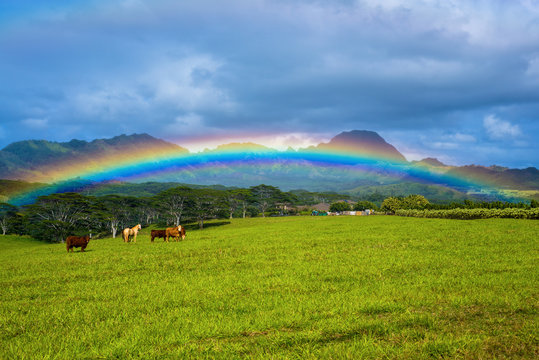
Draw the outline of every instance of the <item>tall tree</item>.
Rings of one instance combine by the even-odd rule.
[[[2,230],[2,235],[5,235],[7,233],[9,226],[12,221],[12,220],[16,215],[17,208],[14,206],[10,204],[6,203],[0,203],[0,227]]]
[[[189,201],[190,203],[190,211],[199,224],[199,228],[203,230],[204,220],[214,218],[219,210],[224,206],[225,200],[225,195],[223,191],[208,189],[197,189],[192,191]]]
[[[359,201],[354,205],[353,209],[357,211],[363,211],[369,209],[376,209],[378,208],[375,204],[370,201]]]
[[[270,208],[274,207],[275,203],[280,199],[282,192],[276,187],[263,184],[250,188],[254,200],[257,205],[262,213],[262,217],[265,217],[265,212]]]
[[[101,215],[111,232],[114,239],[117,236],[118,232],[122,230],[123,228],[133,226],[137,220],[135,219],[138,206],[141,201],[137,198],[128,196],[110,195],[109,195],[96,198],[97,206],[99,207]]]
[[[402,201],[402,205],[404,209],[423,209],[429,205],[430,204],[429,202],[424,196],[420,195],[407,195]]]
[[[249,201],[252,197],[252,193],[247,189],[236,189],[234,190],[230,190],[226,192],[226,197],[228,208],[229,214],[229,218],[232,219],[233,214],[238,208],[242,210],[242,218],[245,218]]]
[[[384,200],[381,205],[381,210],[390,213],[395,213],[396,210],[402,209],[402,199],[401,199],[397,197],[389,197],[385,199]]]
[[[34,237],[51,241],[51,239],[57,242],[63,242],[68,233],[75,231],[80,227],[84,212],[88,209],[89,203],[87,198],[77,193],[63,193],[44,196],[40,196],[34,204],[26,206],[26,210]]]
[[[342,201],[338,201],[340,202],[335,202],[331,204],[329,210],[332,212],[338,212],[349,211],[351,208],[350,204],[347,204],[349,203]]]
[[[140,209],[142,217],[143,218],[142,223],[146,224],[150,224],[156,222],[159,218],[159,212],[158,203],[152,198],[141,198],[141,207]]]
[[[180,186],[166,190],[158,194],[155,198],[158,203],[160,208],[170,217],[173,219],[174,226],[180,225],[182,217],[186,209],[188,199],[191,197],[193,190],[189,188],[184,186]]]

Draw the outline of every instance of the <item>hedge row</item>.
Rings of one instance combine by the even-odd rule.
[[[530,219],[539,219],[539,208],[525,209],[517,208],[495,209],[485,209],[481,208],[471,209],[464,209],[456,208],[458,209],[438,210],[398,210],[394,213],[399,216],[433,218],[462,219],[475,219],[498,218],[507,218]]]

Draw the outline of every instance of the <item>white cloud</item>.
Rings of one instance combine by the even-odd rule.
[[[190,113],[185,115],[176,117],[174,124],[171,126],[176,126],[180,128],[184,128],[199,127],[202,125],[202,120],[203,120],[201,116],[195,113]]]
[[[48,119],[38,118],[27,118],[22,121],[23,125],[31,129],[36,130],[43,129],[47,128],[48,124]]]
[[[204,123],[204,118],[200,115],[196,113],[192,112],[186,114],[175,117],[173,121],[164,126],[163,133],[166,134],[165,138],[170,139],[174,139],[178,137],[182,137],[182,143],[180,143],[181,146],[185,146],[185,139],[191,137],[195,137],[200,136],[209,132],[212,129]]]
[[[173,60],[166,60],[160,63],[140,79],[141,84],[154,92],[154,99],[159,102],[169,103],[183,110],[192,111],[204,109],[205,110],[213,109],[224,111],[233,109],[234,105],[226,91],[216,86],[212,79],[217,73],[223,64],[210,56],[204,55],[193,55],[181,59]]]
[[[108,79],[100,83],[75,89],[71,97],[76,111],[96,119],[101,119],[105,121],[116,120],[127,114],[137,114],[148,113],[154,115],[169,111],[173,113],[184,112],[191,113],[203,111],[216,111],[229,113],[235,109],[236,103],[232,101],[226,89],[218,86],[214,82],[214,78],[218,73],[222,64],[209,55],[194,55],[171,59],[161,59],[141,70],[139,75],[129,79],[119,75],[116,79]]]
[[[461,145],[453,142],[444,142],[438,141],[440,142],[435,142],[431,144],[431,147],[435,149],[442,150],[454,150],[458,149]]]
[[[75,94],[73,98],[74,105],[77,111],[81,113],[92,117],[95,121],[100,119],[103,121],[110,121],[111,118],[114,118],[127,109],[132,109],[141,110],[147,108],[148,104],[146,99],[128,86],[118,85],[107,85],[98,89],[90,91],[82,90]]]
[[[464,143],[469,143],[476,142],[476,138],[473,135],[461,133],[454,133],[456,134],[449,135],[448,138],[454,141]]]
[[[490,114],[483,119],[483,125],[490,139],[497,140],[509,139],[513,139],[518,137],[522,135],[519,125],[512,125],[510,122],[501,120],[494,115]]]
[[[528,76],[535,78],[539,78],[539,56],[534,56],[533,58],[529,59],[527,69],[525,73]]]

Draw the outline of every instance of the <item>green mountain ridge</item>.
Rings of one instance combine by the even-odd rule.
[[[262,184],[277,186],[285,191],[296,189],[321,192],[328,191],[364,196],[368,193],[406,195],[411,193],[430,194],[442,199],[464,199],[468,192],[481,193],[482,188],[461,188],[451,189],[405,175],[396,175],[382,166],[378,168],[365,168],[359,171],[353,166],[327,167],[315,165],[307,161],[292,163],[278,159],[283,152],[253,143],[232,143],[220,145],[216,150],[205,150],[202,154],[223,150],[245,150],[244,167],[232,167],[225,163],[217,164],[219,171],[183,166],[180,172],[162,173],[144,178],[143,183],[153,183],[155,188],[163,188],[155,183],[172,184],[195,184],[203,186],[246,187]],[[67,142],[51,142],[44,140],[31,140],[15,142],[0,150],[0,179],[15,180],[19,179],[46,178],[48,167],[58,163],[71,164],[80,161],[99,167],[99,158],[106,156],[117,156],[128,159],[143,151],[159,154],[189,154],[188,150],[178,145],[144,134],[114,136],[109,139],[97,139],[92,141],[74,140]],[[409,162],[411,168],[416,167],[426,169],[438,174],[445,174],[506,189],[539,193],[539,172],[536,168],[510,169],[494,165],[489,167],[477,165],[455,166],[446,165],[433,158],[427,158],[420,161]],[[306,150],[312,151],[343,150],[383,158],[387,158],[406,163],[404,156],[375,132],[362,130],[340,133],[328,142],[307,149],[287,150],[300,152]],[[93,188],[97,193],[116,187],[111,182],[104,184],[94,184],[83,180],[70,188],[75,190]],[[257,153],[275,153],[273,164],[262,166],[257,161]],[[120,192],[127,191],[126,184],[116,184]],[[154,193],[146,187],[143,192]],[[44,182],[53,183],[53,179]]]

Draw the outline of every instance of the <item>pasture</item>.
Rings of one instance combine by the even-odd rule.
[[[512,219],[456,220],[372,216],[368,217],[297,217],[238,219],[210,222],[203,231],[188,227],[185,241],[165,243],[160,239],[150,243],[150,227],[140,230],[136,243],[124,243],[121,237],[91,240],[85,252],[66,253],[65,244],[45,244],[26,237],[0,236],[0,358],[36,359],[171,358],[285,358],[416,359],[439,358],[537,358],[539,354],[539,222]]]

